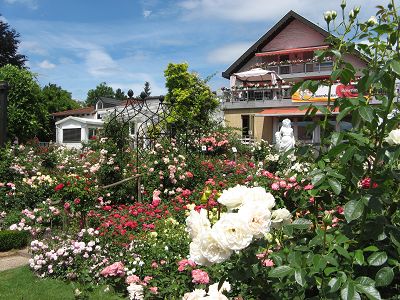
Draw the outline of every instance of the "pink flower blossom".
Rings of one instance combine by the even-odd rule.
[[[135,275],[131,275],[126,278],[126,282],[128,285],[134,283],[139,283],[141,281],[139,277]]]
[[[191,275],[192,273],[192,282],[198,284],[208,284],[209,282],[209,276],[207,272],[199,269],[194,269],[196,270],[192,270]]]
[[[305,188],[302,189],[306,190],[310,190],[313,189],[314,186],[311,184],[309,184],[303,187]]]
[[[157,262],[152,262],[151,267],[155,269],[159,267],[158,266]]]
[[[150,287],[149,289],[151,293],[156,294],[158,294],[158,287]]]
[[[116,262],[111,265],[108,266],[99,273],[105,277],[114,276],[122,277],[125,275],[124,266],[122,262]]]
[[[64,209],[67,210],[70,208],[70,203],[69,202],[65,202],[64,205]]]
[[[192,268],[196,266],[196,263],[194,261],[186,259],[182,259],[182,260],[178,262],[179,268],[178,266],[178,271],[180,272],[184,271],[187,266],[193,267]]]
[[[276,190],[275,191],[280,189],[280,187],[278,183],[276,182],[274,182],[274,184],[273,182],[271,186],[272,190]]]
[[[265,267],[270,267],[274,266],[274,262],[270,259],[266,259],[262,261],[262,265]]]

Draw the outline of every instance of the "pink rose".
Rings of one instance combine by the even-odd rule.
[[[140,282],[140,278],[138,276],[134,275],[131,275],[126,278],[126,282],[128,285],[134,283],[138,283]]]
[[[274,266],[274,262],[270,259],[265,259],[264,261],[263,259],[262,265],[266,267],[270,267]]]
[[[198,284],[208,284],[209,282],[209,276],[207,272],[199,269],[195,269],[194,271],[193,269],[191,273],[192,277],[192,282]]]
[[[158,288],[156,287],[150,287],[149,289],[151,293],[156,294],[158,294]]]
[[[125,275],[124,266],[122,262],[115,262],[115,263],[109,266],[108,266],[99,273],[105,277],[114,276],[122,277]]]
[[[65,202],[64,204],[64,208],[65,210],[69,210],[70,206],[70,203],[69,202]]]
[[[280,187],[278,183],[277,182],[273,182],[275,183],[272,183],[271,187],[273,191],[274,190],[277,191],[278,189],[279,191]]]
[[[82,201],[78,198],[77,198],[73,200],[75,201],[74,202],[76,205],[80,203]]]

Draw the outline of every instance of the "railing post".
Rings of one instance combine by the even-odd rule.
[[[1,81],[0,82],[0,147],[4,147],[5,144],[7,139],[7,124],[8,120],[7,115],[7,99],[9,87],[7,82]]]

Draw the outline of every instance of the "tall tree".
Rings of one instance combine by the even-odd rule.
[[[6,23],[0,19],[0,68],[8,64],[9,64],[23,68],[27,60],[26,56],[18,53],[18,47],[20,42],[19,40],[20,34],[15,31],[15,29],[10,28],[9,24]]]
[[[182,128],[187,128],[187,120],[189,120],[196,124],[200,124],[205,125],[211,120],[211,115],[219,105],[219,103],[207,84],[196,74],[188,71],[188,64],[184,63],[178,64],[174,64],[170,63],[164,72],[166,80],[166,85],[168,92],[165,99],[167,103],[173,103],[171,114],[168,118],[168,123],[175,123],[177,129]]]
[[[36,136],[42,139],[47,135],[48,123],[50,118],[46,105],[41,98],[41,89],[35,78],[35,74],[27,70],[9,64],[0,68],[0,80],[4,80],[8,82],[10,86],[8,97],[8,134],[10,138],[18,137],[20,141],[25,141],[33,138]]]
[[[124,90],[123,92],[119,87],[117,90],[116,88],[115,95],[115,99],[122,100],[124,100],[128,98],[126,94],[125,96]]]
[[[115,98],[115,93],[112,87],[108,86],[106,82],[102,82],[94,89],[90,89],[87,94],[86,104],[87,106],[91,106],[95,105],[99,97],[102,97]]]
[[[72,99],[71,93],[63,89],[55,84],[50,83],[44,87],[43,86],[42,93],[42,98],[47,107],[48,112],[50,113],[67,110],[79,108],[82,106],[78,102]]]
[[[145,98],[150,96],[151,94],[151,92],[150,83],[146,81],[144,85],[144,88],[140,95],[140,98],[145,99]]]

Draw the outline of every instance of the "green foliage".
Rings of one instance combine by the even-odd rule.
[[[124,94],[126,93],[119,88],[117,90],[116,88],[115,95],[115,99],[122,100],[124,100],[128,98],[128,96]]]
[[[7,65],[0,68],[0,80],[4,80],[8,82],[10,89],[8,95],[8,133],[10,138],[18,137],[20,141],[25,141],[32,139],[36,136],[40,138],[47,134],[49,117],[46,104],[42,99],[41,94],[41,90],[36,80],[35,75],[27,70],[10,65]]]
[[[174,64],[170,63],[164,73],[166,80],[166,85],[168,92],[165,98],[166,102],[172,105],[172,110],[170,115],[168,118],[168,123],[174,123],[177,129],[187,129],[188,125],[188,120],[194,124],[203,126],[210,121],[211,115],[218,106],[218,102],[215,96],[203,80],[202,81],[197,74],[188,72],[188,64],[184,63],[178,64]]]
[[[12,249],[19,249],[24,247],[27,246],[28,240],[28,232],[24,231],[2,230],[4,231],[0,231],[0,252],[3,251],[8,251]]]
[[[97,85],[95,89],[90,89],[87,94],[86,105],[89,106],[94,106],[98,100],[99,97],[115,98],[115,93],[112,87],[109,86],[105,83],[107,82],[103,82],[98,85]],[[121,94],[119,94],[120,98]]]
[[[71,93],[63,89],[55,84],[50,83],[42,88],[42,100],[46,103],[49,113],[58,112],[72,109],[76,109],[81,107],[80,103],[72,99]]]
[[[24,67],[27,60],[26,56],[18,53],[18,47],[20,42],[19,38],[20,34],[15,31],[15,29],[10,28],[9,24],[6,23],[2,20],[0,20],[0,68],[8,64],[14,65],[14,66],[22,68]]]
[[[142,99],[146,99],[145,98],[150,96],[151,94],[151,92],[150,83],[146,81],[144,85],[144,89],[143,90],[140,94],[140,98]]]

